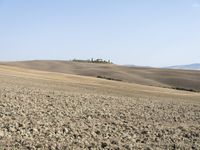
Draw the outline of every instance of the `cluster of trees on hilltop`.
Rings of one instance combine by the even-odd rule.
[[[81,62],[94,63],[102,63],[107,64],[111,64],[113,63],[109,60],[97,59],[90,58],[92,59],[84,60],[78,59],[74,59],[71,61],[76,62]]]

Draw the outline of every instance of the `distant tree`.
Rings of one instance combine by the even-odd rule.
[[[109,60],[97,59],[95,59],[92,58],[87,60],[75,59],[75,58],[71,61],[76,62],[81,62],[94,63],[100,63],[111,64],[113,63]]]

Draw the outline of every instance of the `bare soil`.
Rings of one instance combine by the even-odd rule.
[[[27,74],[23,71],[12,69],[0,68],[0,149],[34,149],[91,149],[114,149],[118,150],[125,149],[129,150],[136,149],[152,150],[171,149],[200,149],[200,94],[196,93],[136,85],[132,85],[113,81],[104,81],[100,79],[84,78],[83,77],[41,72],[27,71]]]

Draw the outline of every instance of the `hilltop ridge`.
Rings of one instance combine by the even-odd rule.
[[[0,64],[10,66],[14,66],[23,68],[39,70],[44,71],[57,72],[61,73],[78,75],[95,77],[95,78],[99,77],[118,80],[124,82],[135,83],[143,85],[155,86],[160,87],[166,87],[170,88],[187,90],[192,91],[200,91],[200,72],[198,71],[185,70],[163,69],[156,68],[138,67],[132,67],[122,66],[114,64],[108,63],[109,64],[99,63],[76,62],[72,61],[50,60],[35,60],[31,61],[27,61],[7,62],[1,62]]]

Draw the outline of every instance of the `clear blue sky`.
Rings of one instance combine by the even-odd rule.
[[[49,59],[68,59],[77,58],[86,59],[91,57],[109,59],[118,64],[130,64],[152,66],[167,66],[179,64],[184,64],[200,62],[200,0],[0,0],[0,61],[11,60]]]

